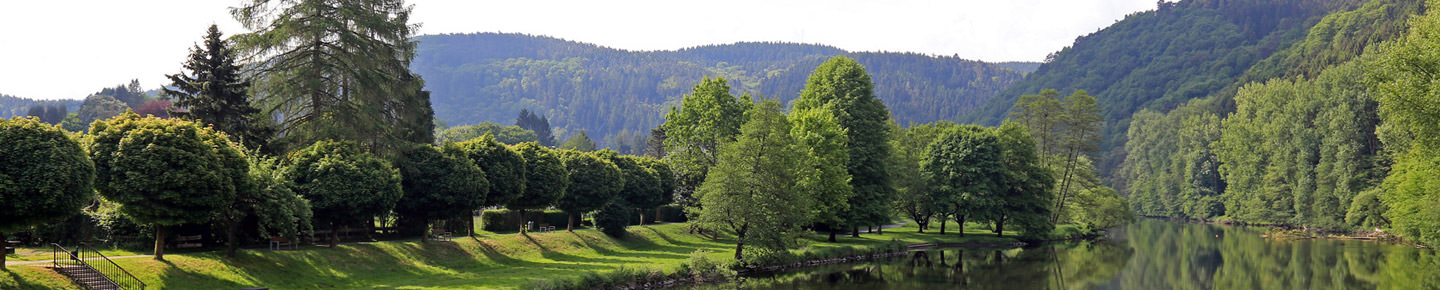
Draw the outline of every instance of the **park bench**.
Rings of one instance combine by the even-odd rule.
[[[14,254],[16,253],[16,249],[23,243],[19,241],[7,241],[5,246],[4,249],[4,254]]]
[[[449,241],[452,237],[452,233],[444,229],[433,229],[431,233],[435,238],[437,240]]]
[[[203,247],[203,235],[194,235],[192,236],[181,236],[177,237],[176,244],[175,248],[180,249],[194,248]]]
[[[270,250],[277,250],[292,249],[290,250],[298,249],[298,244],[290,242],[288,238],[282,237],[275,237],[269,238]]]

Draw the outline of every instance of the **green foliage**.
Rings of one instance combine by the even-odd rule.
[[[133,113],[125,113],[113,119],[103,120],[93,124],[90,133],[89,152],[95,164],[96,188],[102,197],[121,204],[120,212],[138,222],[162,225],[174,225],[208,221],[212,214],[235,198],[238,189],[243,189],[247,180],[248,166],[242,154],[221,134],[188,121],[150,117],[142,118]]]
[[[250,166],[250,176],[254,191],[240,196],[250,196],[254,200],[246,201],[252,204],[248,210],[252,211],[257,219],[258,232],[264,237],[284,237],[292,241],[299,241],[301,237],[308,236],[313,232],[312,220],[314,216],[310,202],[292,190],[293,183],[284,176],[284,170],[278,159],[262,157],[258,154],[250,154],[248,159]]]
[[[624,204],[633,208],[639,208],[642,216],[649,210],[664,204],[665,198],[661,186],[660,181],[655,172],[645,165],[642,157],[620,155],[614,151],[608,149],[596,152],[596,156],[606,160],[617,166],[621,173],[623,185],[617,196]]]
[[[0,159],[7,164],[0,168],[0,237],[5,232],[13,232],[29,226],[62,219],[79,213],[79,209],[93,199],[94,192],[95,166],[79,143],[57,126],[46,125],[34,118],[15,117],[11,119],[0,119]]]
[[[888,136],[889,111],[881,100],[875,97],[873,84],[864,67],[851,58],[841,56],[830,59],[816,68],[795,102],[794,111],[821,109],[830,111],[847,136],[845,143],[849,157],[844,163],[850,176],[850,185],[853,193],[849,203],[850,207],[844,216],[845,222],[849,226],[880,225],[888,223],[891,214],[889,203],[894,194],[886,162],[891,152]]]
[[[933,216],[942,213],[948,213],[949,206],[940,203],[932,181],[924,172],[922,164],[929,154],[928,148],[936,139],[941,132],[956,125],[948,122],[938,122],[925,124],[913,124],[908,128],[900,128],[897,124],[892,127],[892,147],[894,151],[891,158],[890,173],[896,189],[896,197],[893,205],[895,209],[917,223],[921,232],[927,228]]]
[[[363,151],[357,143],[325,140],[289,154],[285,160],[284,176],[294,184],[293,191],[311,202],[316,223],[327,225],[331,230],[342,226],[355,226],[390,212],[402,196],[401,174],[386,161]]]
[[[1055,177],[1052,171],[1041,164],[1034,141],[1025,127],[1017,123],[1007,122],[994,130],[1002,149],[1002,170],[1001,179],[997,182],[1001,203],[999,208],[995,213],[984,217],[994,223],[996,234],[1002,234],[1006,223],[1016,224],[1024,236],[1031,238],[1046,238],[1054,228],[1055,220],[1051,218],[1053,200],[1057,198],[1054,192]],[[1128,214],[1128,209],[1123,209],[1121,213]]]
[[[1222,137],[1214,146],[1222,164],[1220,169],[1229,186],[1221,198],[1226,201],[1226,214],[1239,221],[1296,224],[1324,227],[1344,227],[1346,213],[1354,196],[1364,189],[1378,184],[1377,170],[1384,170],[1376,157],[1380,151],[1373,131],[1380,119],[1375,113],[1376,103],[1369,98],[1363,83],[1355,81],[1364,77],[1359,61],[1328,69],[1313,81],[1271,81],[1261,85],[1245,86],[1236,97],[1237,112],[1224,119]]]
[[[559,146],[560,149],[573,150],[583,152],[591,152],[596,151],[597,147],[595,142],[589,138],[584,130],[581,130],[574,134],[563,144]]]
[[[800,149],[806,156],[805,160],[810,161],[805,170],[813,170],[819,172],[810,179],[797,180],[801,192],[807,194],[807,198],[815,202],[808,217],[812,223],[829,225],[833,228],[840,228],[846,220],[844,218],[849,209],[852,190],[850,183],[850,173],[845,169],[850,157],[847,145],[848,137],[845,129],[841,128],[833,112],[833,103],[817,108],[792,111],[789,117],[791,128],[791,134]]]
[[[1126,225],[1133,221],[1134,216],[1126,199],[1118,194],[1114,189],[1104,186],[1081,190],[1077,195],[1074,202],[1070,204],[1074,222],[1087,228],[1096,230],[1105,229]]]
[[[64,108],[63,110],[72,114],[77,111],[83,102],[83,100],[70,99],[50,100],[37,100],[12,96],[0,93],[0,119],[6,119],[17,116],[27,116],[30,109],[36,106],[59,108]]]
[[[1324,1],[1286,0],[1281,1],[1246,0],[1242,1],[1185,1],[1161,4],[1158,9],[1135,13],[1097,32],[1077,38],[1072,45],[1053,54],[1035,71],[990,99],[985,105],[965,115],[960,121],[989,125],[1001,123],[1021,95],[1052,88],[1062,92],[1083,89],[1096,97],[1104,121],[1098,166],[1102,173],[1112,177],[1122,160],[1131,115],[1143,109],[1168,110],[1193,99],[1214,96],[1227,98],[1234,93],[1233,83],[1245,84],[1241,77],[1254,65],[1283,49],[1287,49],[1306,37],[1306,32],[1323,16],[1333,11],[1343,11],[1356,7],[1361,0]],[[1336,49],[1358,53],[1359,49],[1351,46]],[[1252,78],[1262,80],[1281,75]],[[1039,131],[1036,139],[1045,139]]]
[[[739,243],[735,253],[735,260],[743,260],[746,245],[766,251],[779,251],[793,246],[803,224],[807,220],[811,203],[800,190],[798,182],[817,174],[807,168],[803,150],[799,150],[790,134],[790,125],[776,101],[770,100],[754,105],[746,114],[749,119],[741,128],[741,133],[735,141],[721,144],[718,161],[709,173],[696,195],[702,206],[697,209],[697,218],[692,221],[703,228],[724,229],[734,232]]]
[[[1346,223],[1351,226],[1363,229],[1377,229],[1389,226],[1389,221],[1385,219],[1384,214],[1388,212],[1388,208],[1380,199],[1383,192],[1381,187],[1376,187],[1369,190],[1364,191],[1355,196],[1346,214]]]
[[[998,137],[986,128],[973,125],[960,125],[940,133],[928,148],[928,153],[921,166],[924,174],[931,182],[936,194],[934,200],[938,204],[943,206],[942,212],[953,217],[962,224],[969,217],[983,218],[1004,215],[997,211],[1003,203],[1003,189],[998,182],[1004,179],[1003,148]]]
[[[522,110],[546,114],[557,133],[586,129],[601,147],[610,147],[628,154],[639,154],[621,149],[620,142],[628,143],[636,132],[643,133],[663,122],[668,109],[682,102],[679,96],[689,93],[692,85],[707,77],[721,77],[740,94],[778,97],[783,104],[791,103],[817,65],[836,55],[848,55],[872,70],[877,96],[882,97],[901,122],[930,122],[954,118],[977,107],[1010,84],[1020,80],[1022,74],[999,65],[948,56],[936,56],[913,53],[854,53],[827,46],[786,43],[743,43],[704,46],[672,51],[626,51],[547,37],[518,34],[482,33],[421,36],[413,69],[427,80],[427,89],[435,91],[435,106],[438,117],[453,124],[470,124],[485,121],[499,122],[512,120]]]
[[[404,193],[394,207],[394,212],[402,218],[413,219],[423,226],[428,226],[428,222],[434,220],[459,217],[468,217],[472,211],[481,207],[491,186],[485,177],[485,173],[463,154],[464,149],[448,142],[444,149],[425,144],[416,144],[401,151],[400,159],[394,164],[401,175],[401,187]]]
[[[230,37],[243,58],[256,58],[253,93],[257,102],[279,116],[279,143],[291,150],[322,140],[346,140],[364,143],[369,150],[389,156],[409,143],[433,143],[433,116],[428,92],[422,91],[425,82],[409,70],[416,43],[411,38],[417,26],[408,22],[412,7],[398,0],[334,1],[313,0],[293,1],[248,0],[231,9],[231,14],[251,32]]]
[[[597,210],[615,198],[628,182],[621,170],[615,163],[598,157],[592,153],[587,153],[570,150],[563,150],[558,153],[565,166],[570,183],[565,192],[555,203],[556,208],[566,211],[572,219],[586,212]],[[573,224],[567,223],[573,229]]]
[[[505,205],[519,197],[525,192],[526,184],[526,166],[525,159],[511,148],[499,142],[490,134],[455,145],[478,167],[486,174],[484,176],[490,186],[484,205],[489,206]]]
[[[665,157],[677,174],[678,185],[681,195],[677,198],[683,204],[694,206],[696,199],[689,194],[701,186],[709,171],[717,162],[720,145],[734,140],[746,118],[744,113],[751,104],[730,94],[731,89],[723,78],[711,79],[707,78],[694,86],[691,93],[684,96],[679,107],[672,107],[659,128],[665,132],[664,149],[669,154]]]
[[[524,129],[518,126],[504,126],[491,122],[482,122],[477,124],[452,127],[441,130],[437,139],[441,142],[463,142],[472,140],[487,135],[493,135],[495,139],[501,143],[512,145],[527,142],[535,142],[539,140],[535,132],[530,130]]]
[[[125,112],[130,108],[124,103],[112,97],[104,95],[91,95],[93,96],[87,97],[77,113],[78,123],[83,126],[88,126],[98,120],[109,119]]]
[[[565,193],[569,185],[568,173],[563,162],[558,154],[553,150],[542,146],[534,142],[528,142],[512,146],[511,149],[520,155],[525,163],[525,184],[524,193],[517,198],[505,204],[505,207],[513,210],[534,209],[540,209],[550,206]]]
[[[236,64],[234,48],[224,40],[216,25],[212,24],[208,29],[204,39],[204,47],[197,45],[190,50],[189,57],[183,65],[187,72],[165,75],[172,82],[168,87],[162,87],[162,94],[175,99],[175,106],[183,109],[174,112],[175,116],[192,120],[211,126],[216,130],[227,133],[242,145],[251,148],[260,148],[267,144],[274,130],[267,121],[270,117],[251,105],[247,92],[250,83],[242,79],[240,66]]]
[[[548,147],[555,147],[557,144],[548,119],[542,115],[537,116],[535,113],[522,108],[520,113],[516,120],[516,126],[522,129],[532,131],[536,136],[537,140],[531,141],[537,141],[542,145]],[[518,142],[506,144],[518,144]]]
[[[1432,11],[1412,21],[1409,33],[1402,38],[1381,47],[1376,62],[1378,69],[1369,71],[1369,77],[1379,105],[1379,114],[1384,123],[1381,139],[1394,153],[1395,164],[1383,183],[1384,193],[1379,197],[1390,208],[1385,214],[1394,229],[1401,234],[1430,245],[1440,245],[1440,191],[1440,184],[1435,181],[1440,172],[1440,129],[1440,110],[1435,105],[1440,102],[1440,90],[1434,81],[1440,78],[1440,26],[1440,14]],[[1427,1],[1429,9],[1440,7],[1440,1]]]
[[[657,180],[659,193],[659,199],[645,205],[655,205],[653,207],[667,205],[675,202],[675,193],[678,187],[676,174],[670,165],[663,160],[653,158],[646,156],[645,157],[635,158],[636,162],[643,166],[654,173]]]
[[[625,203],[624,200],[615,200],[615,201],[607,203],[594,215],[595,225],[600,231],[612,237],[624,237],[626,233],[626,227],[631,224],[630,220],[633,215],[633,207]]]

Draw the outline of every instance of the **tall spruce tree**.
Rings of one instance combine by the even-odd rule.
[[[217,130],[226,133],[244,146],[251,148],[262,148],[275,133],[259,109],[253,106],[248,98],[247,88],[251,84],[242,78],[241,66],[235,64],[235,50],[229,43],[222,39],[222,34],[213,23],[207,30],[203,46],[197,45],[191,49],[189,57],[182,67],[188,72],[166,75],[171,81],[170,86],[162,88],[162,93],[175,99],[175,106],[183,110],[171,113],[177,117],[189,119],[213,126]]]
[[[408,69],[417,47],[412,37],[417,25],[408,23],[412,7],[401,0],[296,0],[292,1],[248,0],[231,10],[232,15],[252,32],[232,37],[239,51],[250,58],[257,83],[254,92],[257,102],[280,117],[278,146],[297,147],[328,139],[358,141],[370,151],[388,156],[433,128],[433,117],[423,115],[428,112],[428,94],[423,93],[423,80]]]
[[[526,109],[522,109],[518,117],[515,125],[521,128],[535,132],[541,145],[552,148],[558,145],[556,141],[547,118],[542,115],[538,115]]]
[[[890,202],[894,194],[886,162],[889,157],[891,149],[888,137],[889,112],[883,102],[875,96],[872,82],[864,67],[853,59],[843,56],[838,56],[828,60],[815,69],[795,105],[794,110],[823,109],[831,110],[841,127],[846,130],[849,159],[846,165],[851,177],[849,184],[853,187],[853,195],[850,200],[850,208],[846,215],[846,224],[853,228],[852,235],[858,237],[858,227],[881,225],[890,219]]]

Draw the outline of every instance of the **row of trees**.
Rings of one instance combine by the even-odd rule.
[[[751,103],[749,95],[735,97],[724,79],[704,79],[669,115],[655,135],[662,136],[667,158],[675,167],[679,179],[677,197],[700,229],[724,229],[737,234],[736,260],[773,253],[790,248],[807,227],[830,232],[831,242],[845,229],[858,236],[858,228],[887,225],[897,210],[920,224],[922,233],[934,216],[951,217],[962,225],[967,221],[991,222],[996,233],[1003,236],[1006,224],[1016,226],[1026,238],[1046,237],[1055,225],[1057,175],[1042,162],[1041,150],[1024,125],[1008,122],[997,128],[937,123],[899,128],[875,94],[863,66],[846,57],[835,57],[819,66],[787,115],[777,100],[764,99]],[[1085,198],[1096,203],[1115,203],[1107,209],[1126,216],[1106,221],[1117,225],[1129,220],[1127,208],[1111,189],[1108,198]],[[1087,217],[1103,214],[1086,210]],[[1084,114],[1099,115],[1090,109]]]

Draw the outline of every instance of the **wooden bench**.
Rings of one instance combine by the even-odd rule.
[[[192,236],[181,236],[177,237],[176,242],[175,248],[180,249],[194,248],[203,247],[203,235],[194,235]]]
[[[452,237],[452,233],[446,230],[437,228],[431,231],[432,236],[437,240],[449,241]]]
[[[18,241],[7,241],[5,246],[4,249],[4,253],[2,254],[15,254],[17,249],[21,244],[22,246],[22,242]]]
[[[290,242],[287,238],[283,237],[271,237],[269,240],[270,250],[280,250],[289,249],[293,250],[298,249],[298,244]]]

